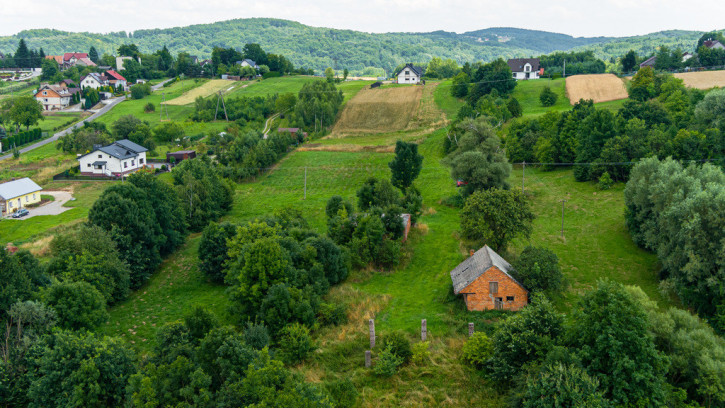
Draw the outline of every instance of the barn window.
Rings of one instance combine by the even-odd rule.
[[[514,300],[514,296],[507,296],[506,299],[507,302],[513,302]]]
[[[489,282],[489,292],[492,294],[497,294],[498,292],[498,282]]]

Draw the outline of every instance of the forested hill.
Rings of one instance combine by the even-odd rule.
[[[214,46],[241,48],[246,43],[258,43],[268,52],[286,55],[296,66],[322,70],[329,66],[338,69],[346,68],[355,73],[372,75],[381,74],[379,67],[389,72],[403,62],[425,62],[436,56],[455,59],[459,62],[488,61],[497,58],[528,57],[576,47],[594,48],[600,58],[622,55],[628,49],[627,44],[632,44],[635,49],[683,43],[694,45],[699,33],[677,31],[665,35],[653,34],[646,36],[623,38],[577,38],[562,34],[513,28],[492,28],[460,34],[441,31],[425,33],[391,33],[377,34],[307,26],[293,21],[261,18],[232,20],[215,23],[165,29],[139,30],[132,33],[120,32],[106,34],[74,33],[48,29],[26,30],[12,36],[0,37],[0,53],[14,53],[20,38],[25,38],[31,48],[43,48],[46,54],[58,54],[64,52],[87,52],[92,45],[101,53],[113,54],[120,44],[133,42],[145,53],[152,52],[166,45],[173,54],[184,51],[202,58],[209,57]],[[617,54],[608,52],[610,43],[617,45],[610,48]]]

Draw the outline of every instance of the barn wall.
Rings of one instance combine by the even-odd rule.
[[[498,292],[495,296],[503,298],[503,310],[518,310],[528,304],[528,294],[525,290],[507,275],[496,267],[492,266],[477,279],[459,293],[464,294],[467,307],[469,311],[477,311],[490,310],[495,308],[494,297],[489,294],[489,282],[498,282]],[[506,296],[514,296],[514,302],[506,301]]]

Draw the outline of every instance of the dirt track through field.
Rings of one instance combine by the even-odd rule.
[[[185,105],[193,103],[197,97],[207,97],[221,90],[227,91],[230,87],[234,87],[235,83],[229,80],[217,79],[209,81],[198,87],[192,89],[178,97],[165,103],[168,105],[172,105],[176,106]]]
[[[418,110],[423,91],[423,86],[406,86],[377,89],[364,89],[358,92],[356,96],[349,100],[332,131],[332,135],[341,135],[355,133],[375,133],[392,132],[406,129]]]
[[[700,72],[678,73],[674,74],[674,76],[683,80],[684,84],[688,87],[706,90],[715,87],[725,87],[725,71],[721,70],[722,71],[704,71]]]
[[[582,99],[586,100],[591,99],[596,103],[624,99],[628,98],[628,94],[625,86],[623,80],[612,74],[594,74],[592,75],[577,75],[566,78],[566,91],[572,105]]]

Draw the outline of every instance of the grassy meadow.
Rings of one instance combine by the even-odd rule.
[[[553,80],[545,79],[539,79],[535,80],[530,80],[518,81],[512,96],[518,100],[521,105],[524,116],[538,116],[550,111],[565,111],[571,109],[571,105],[566,93],[566,84],[564,79],[557,79]],[[542,91],[545,87],[549,87],[558,97],[556,102],[553,106],[547,107],[542,106],[539,97]]]

